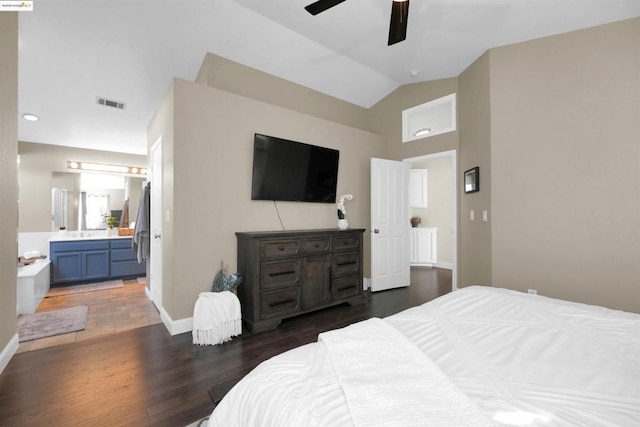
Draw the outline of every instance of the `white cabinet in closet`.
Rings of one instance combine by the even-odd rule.
[[[409,179],[409,198],[410,208],[428,208],[427,187],[427,169],[411,169]]]
[[[418,227],[410,229],[410,264],[414,266],[433,266],[437,261],[437,228],[431,227]]]

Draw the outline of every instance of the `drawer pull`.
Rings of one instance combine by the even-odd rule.
[[[296,272],[293,270],[287,270],[289,271],[285,271],[269,273],[269,276],[272,277],[284,275],[293,274]]]
[[[315,243],[314,246],[314,247],[318,248],[320,246],[319,243]]]
[[[295,302],[295,298],[291,298],[289,299],[277,302],[273,302],[268,305],[271,307],[273,307],[290,303]]]
[[[337,265],[338,266],[342,266],[354,264],[358,263],[355,261],[348,261],[346,262],[341,262],[343,263],[338,262]]]
[[[346,290],[351,289],[356,287],[356,285],[349,285],[351,286],[346,286],[339,288],[338,289],[339,292],[345,291]]]
[[[349,245],[349,241],[346,240],[344,241],[343,242],[344,245]]]
[[[285,247],[283,246],[279,246],[279,248],[277,248],[281,251],[284,251]]]

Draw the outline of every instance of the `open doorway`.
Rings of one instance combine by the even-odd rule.
[[[411,249],[413,260],[411,268],[412,275],[424,273],[417,269],[432,268],[451,270],[451,291],[457,290],[457,171],[456,150],[442,152],[402,160],[413,169],[426,172],[414,173],[414,183],[418,182],[418,190],[414,189],[423,200],[410,202],[409,211],[411,217],[416,217],[416,227],[412,228]]]

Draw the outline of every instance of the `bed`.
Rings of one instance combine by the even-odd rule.
[[[209,420],[209,426],[340,426],[443,425],[584,426],[640,426],[640,315],[497,288],[474,286],[465,288],[383,319],[372,319],[320,335],[318,341],[281,354],[260,364],[231,390],[214,410]]]

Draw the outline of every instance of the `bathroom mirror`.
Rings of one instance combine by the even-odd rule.
[[[140,194],[146,181],[145,177],[134,177],[111,174],[52,172],[52,213],[51,230],[56,231],[63,227],[69,230],[90,230],[106,228],[102,214],[107,213],[120,218],[126,200],[129,199],[129,222],[135,221]]]

